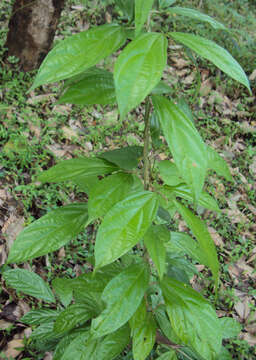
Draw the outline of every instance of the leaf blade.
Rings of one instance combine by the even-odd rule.
[[[143,0],[135,0],[135,36],[138,36],[142,29],[144,24],[146,21],[152,8],[154,0],[147,0],[146,2]]]

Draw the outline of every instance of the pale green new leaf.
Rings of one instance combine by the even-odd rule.
[[[206,147],[200,135],[191,121],[181,109],[171,101],[161,96],[152,96],[155,111],[160,123],[166,140],[173,156],[175,163],[178,168],[179,172],[192,191],[193,197],[196,201],[199,199],[203,187],[207,169],[207,156]]]
[[[208,162],[208,168],[214,170],[218,175],[223,176],[226,180],[234,182],[233,181],[233,179],[231,173],[227,164],[225,160],[212,148],[208,146],[207,148]]]
[[[59,333],[63,333],[69,331],[74,328],[79,324],[83,325],[90,319],[94,316],[95,316],[95,312],[88,305],[84,304],[72,304],[59,314],[54,325],[54,330],[57,334]]]
[[[180,16],[182,16],[191,18],[195,20],[206,22],[210,24],[214,29],[219,30],[227,30],[225,26],[211,17],[196,10],[188,8],[178,7],[172,7],[167,10],[170,14],[182,15]]]
[[[95,264],[97,269],[114,261],[123,255],[127,252],[140,241],[153,221],[156,215],[158,207],[158,199],[156,194],[148,191],[142,191],[129,196],[112,207],[103,219],[103,221],[98,230],[95,247]]]
[[[73,159],[65,160],[61,162],[47,170],[41,173],[38,178],[38,181],[45,183],[46,182],[60,182],[70,180],[76,183],[76,179],[89,179],[89,181],[93,177],[110,173],[118,169],[115,165],[110,163],[105,160],[97,158],[87,158],[77,158]]]
[[[21,269],[17,268],[19,269],[14,269],[8,270],[3,273],[3,277],[7,284],[12,287],[17,291],[20,291],[27,295],[32,296],[38,299],[41,299],[47,302],[53,303],[55,302],[55,298],[49,286],[40,276],[33,272],[29,271],[25,269]]]
[[[131,192],[133,184],[133,178],[131,174],[122,173],[118,173],[109,176],[98,182],[97,183],[90,193],[88,204],[88,210],[90,219],[95,219],[103,216],[117,203],[125,198]]]
[[[242,329],[242,327],[240,323],[238,321],[233,318],[227,317],[221,317],[223,318],[219,318],[220,325],[222,329],[222,334],[224,339],[226,339],[233,338],[238,336]]]
[[[167,40],[163,34],[151,32],[138,36],[136,39],[129,43],[119,56],[115,64],[114,73],[114,78],[118,105],[121,116],[122,120],[127,113],[141,103],[146,97],[153,90],[160,80],[167,61]]]
[[[125,324],[133,315],[139,306],[149,283],[149,273],[145,264],[134,264],[112,279],[105,288],[102,294],[102,299],[106,304],[106,309],[97,318],[92,321],[92,332],[95,337],[100,337],[113,332]]]
[[[143,147],[139,146],[126,146],[128,147],[123,147],[118,149],[107,151],[100,155],[98,155],[98,157],[106,160],[116,165],[121,169],[130,170],[137,168],[138,164],[140,158],[142,158],[143,152]]]
[[[207,264],[211,270],[215,281],[215,286],[217,291],[218,286],[219,276],[219,265],[216,248],[212,238],[206,226],[202,220],[198,217],[192,213],[192,211],[187,208],[179,202],[175,201],[175,205],[177,209],[187,224],[198,241],[201,250],[203,254],[203,257],[207,260]]]
[[[170,161],[166,160],[165,160],[158,162],[158,166],[160,175],[162,178],[165,184],[169,185],[170,186],[175,186],[183,182],[183,180],[180,175],[180,174],[176,165]]]
[[[72,280],[67,278],[54,278],[54,279],[52,282],[52,286],[55,292],[60,299],[61,303],[66,307],[71,303],[73,295],[73,291],[71,285]]]
[[[20,320],[22,322],[29,325],[39,325],[41,324],[55,321],[60,313],[60,311],[51,309],[44,308],[42,309],[36,310],[32,310],[25,314]]]
[[[66,205],[50,212],[34,222],[23,230],[18,236],[11,248],[8,259],[8,263],[17,263],[24,262],[30,259],[41,256],[58,249],[77,236],[84,228],[88,220],[87,203],[76,203],[74,204]]]
[[[170,237],[170,233],[166,226],[162,225],[154,226],[152,225],[148,230],[144,236],[144,243],[149,253],[149,254],[155,265],[160,278],[161,280],[166,270],[166,250],[165,243],[169,242]]]
[[[170,34],[174,40],[180,42],[184,45],[188,47],[204,58],[210,61],[225,73],[242,84],[247,87],[251,93],[250,85],[247,77],[242,68],[237,61],[233,58],[229,52],[214,42],[204,38],[196,35],[177,32],[172,32],[168,34]]]
[[[161,287],[166,305],[168,315],[173,329],[182,342],[191,347],[200,354],[204,358],[208,360],[215,360],[220,352],[222,340],[222,336],[221,327],[216,314],[214,310],[208,302],[197,292],[187,285],[173,279],[165,277],[161,283]]]
[[[156,360],[178,360],[177,355],[176,357],[176,352],[173,350],[171,350],[167,352],[158,357]]]
[[[95,65],[100,61],[111,54],[124,44],[126,37],[125,32],[122,27],[115,24],[108,24],[106,25],[98,26],[83,32],[81,32],[63,40],[48,53],[39,70],[31,89],[33,89],[43,84],[54,82],[61,80],[66,79],[83,72],[87,69]]]
[[[147,21],[148,17],[153,5],[154,1],[155,0],[135,0],[135,36],[137,36],[141,31],[145,22]]]

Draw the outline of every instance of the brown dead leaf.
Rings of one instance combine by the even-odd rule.
[[[4,245],[0,245],[0,266],[1,266],[6,262],[7,258],[7,254],[5,250],[5,246]]]
[[[215,245],[220,247],[224,247],[224,243],[221,237],[214,228],[210,227],[208,227],[208,229],[210,233],[212,238],[213,238]]]
[[[23,350],[24,344],[22,339],[14,340],[16,339],[12,340],[7,344],[7,347],[5,351],[4,352],[7,358],[12,358],[10,357],[16,358]]]
[[[200,91],[200,95],[202,96],[206,96],[209,95],[209,94],[212,90],[213,85],[210,78],[207,79],[201,83]]]
[[[30,96],[30,97],[27,101],[28,104],[32,104],[32,105],[48,101],[52,101],[53,98],[54,100],[55,94],[51,93],[47,93],[49,94],[45,94],[34,96],[35,95]]]
[[[246,320],[248,317],[250,313],[249,301],[249,297],[247,296],[241,301],[237,302],[234,306],[235,309],[237,313],[242,320]]]
[[[250,73],[249,80],[254,81],[256,78],[256,70],[255,68],[251,74]]]
[[[174,66],[178,69],[182,69],[189,66],[190,65],[189,62],[184,59],[179,57],[173,57],[175,56],[171,57],[171,60],[175,63]]]
[[[9,251],[14,241],[18,235],[23,229],[24,225],[24,217],[16,216],[15,214],[11,214],[9,218],[5,224],[4,225],[2,229],[3,235],[4,233],[6,238],[6,242],[7,250]]]
[[[253,335],[249,333],[243,333],[241,337],[241,339],[242,339],[248,342],[250,346],[255,346],[256,344],[256,336]]]
[[[45,146],[57,157],[62,157],[66,154],[66,150],[61,147],[61,146],[57,144],[54,144],[50,145]]]
[[[195,77],[195,73],[192,73],[186,77],[182,80],[183,83],[187,85],[191,85],[194,81]]]
[[[62,129],[64,137],[70,140],[74,139],[72,138],[77,138],[78,135],[77,132],[69,127],[65,126],[64,126],[60,129]]]
[[[55,105],[52,110],[54,112],[52,113],[57,113],[63,115],[68,115],[70,112],[72,108],[72,107],[71,103],[70,105]]]
[[[12,327],[12,322],[9,322],[3,319],[0,319],[0,331],[8,329],[11,325]]]

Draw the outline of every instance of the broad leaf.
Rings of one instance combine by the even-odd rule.
[[[159,225],[157,226],[151,226],[148,230],[144,236],[144,242],[149,254],[155,265],[159,275],[160,279],[162,279],[166,269],[166,249],[165,245],[169,240],[170,236],[170,233],[165,225]]]
[[[155,0],[146,0],[148,1],[142,0],[135,0],[135,36],[137,36],[141,31],[145,22],[147,21],[148,17],[153,5],[154,1]]]
[[[62,338],[58,343],[57,347],[55,349],[53,356],[53,360],[62,360],[62,356],[63,356],[66,350],[71,343],[72,342],[77,338],[79,337],[83,339],[85,341],[89,338],[90,334],[88,329],[84,328],[86,329],[78,329],[70,333],[63,337]]]
[[[158,162],[158,166],[160,174],[165,184],[169,185],[170,186],[174,186],[179,184],[184,181],[183,180],[180,175],[180,174],[176,165],[170,161],[166,160],[165,160]]]
[[[214,29],[219,30],[227,30],[225,26],[211,17],[196,10],[188,8],[178,7],[170,7],[172,8],[168,9],[168,13],[182,16],[191,18],[195,20],[206,22],[210,24]]]
[[[23,269],[14,269],[8,270],[3,273],[3,277],[9,286],[13,287],[16,291],[20,291],[27,295],[33,296],[34,297],[45,301],[50,303],[55,302],[54,296],[49,286],[40,276],[33,272]]]
[[[59,99],[58,103],[67,103],[83,105],[89,105],[98,104],[103,105],[112,104],[116,102],[116,98],[115,91],[113,75],[111,72],[101,69],[97,68],[93,68],[88,70],[82,75],[80,80],[75,83],[70,85]]]
[[[66,278],[55,278],[52,282],[52,286],[54,290],[60,299],[61,303],[66,307],[71,303],[73,295],[72,287],[71,286],[71,281],[73,280]]]
[[[233,338],[238,336],[242,329],[242,327],[240,323],[233,318],[225,317],[223,317],[219,319],[220,325],[222,329],[222,334],[224,339],[226,339]]]
[[[208,146],[207,148],[208,162],[208,168],[214,170],[218,175],[223,176],[226,180],[234,182],[228,166],[225,160],[212,148]]]
[[[85,71],[87,69],[95,65],[100,61],[111,54],[124,44],[126,38],[124,30],[120,26],[113,24],[105,24],[74,35],[62,41],[49,52],[41,65],[31,90],[43,84],[54,82],[65,79]]]
[[[233,357],[227,349],[223,346],[222,347],[218,357],[218,360],[232,360],[233,358]]]
[[[178,360],[177,355],[176,357],[176,352],[173,350],[169,350],[171,351],[166,352],[157,358],[156,360]]]
[[[172,327],[169,319],[166,312],[165,306],[163,304],[159,306],[158,306],[156,310],[155,311],[155,317],[158,324],[161,330],[161,331],[164,335],[166,337],[172,342],[176,344],[180,344],[182,343],[178,336],[175,333]]]
[[[70,344],[66,349],[63,356],[62,356],[61,360],[68,360],[72,359],[79,360],[112,360],[116,358],[123,350],[129,342],[129,330],[127,326],[126,326],[113,333],[103,338],[97,339],[93,339],[86,334],[76,337]]]
[[[88,210],[90,219],[95,219],[103,216],[117,203],[125,198],[131,191],[133,184],[133,179],[132,175],[123,173],[116,173],[118,174],[111,175],[98,182],[91,192],[89,197],[88,206]]]
[[[118,105],[121,116],[122,120],[127,113],[141,103],[152,90],[153,90],[160,80],[167,61],[167,39],[162,34],[153,32],[140,35],[136,39],[129,43],[119,56],[115,64],[114,75],[115,86]]]
[[[70,180],[76,183],[77,177],[80,181],[80,179],[90,179],[95,176],[107,174],[117,170],[116,166],[102,159],[94,158],[77,158],[75,159],[65,160],[61,162],[47,170],[41,173],[38,178],[38,181],[45,183],[46,182],[60,182]]]
[[[251,93],[250,85],[247,77],[242,68],[236,60],[232,57],[228,51],[218,45],[214,42],[199,36],[190,34],[176,32],[172,32],[168,34],[170,34],[174,40],[180,42],[184,45],[188,47],[204,58],[210,61],[219,68],[225,73],[242,84],[247,87]]]
[[[121,273],[112,279],[105,288],[102,295],[102,299],[106,304],[106,309],[97,318],[92,321],[92,332],[95,337],[99,337],[113,332],[118,329],[130,319],[137,309],[140,304],[149,283],[149,273],[147,267],[143,264],[135,264],[121,272]]]
[[[216,291],[218,287],[219,275],[219,264],[216,250],[215,245],[208,230],[206,226],[202,221],[202,220],[195,215],[187,208],[180,203],[175,200],[175,205],[177,209],[191,230],[194,235],[197,239],[204,257],[207,261],[207,264],[211,270],[215,281]]]
[[[179,172],[186,182],[191,188],[194,200],[198,200],[204,184],[204,181],[207,169],[207,156],[206,147],[204,143],[192,122],[180,108],[171,101],[159,96],[153,96],[152,98],[156,114],[160,122],[166,140],[173,156],[175,163],[178,168]]]
[[[147,191],[142,191],[129,196],[112,207],[106,215],[98,230],[95,247],[95,255],[96,267],[97,269],[114,261],[123,255],[139,242],[155,218],[158,206],[158,201],[157,197],[154,193]]]
[[[159,95],[171,93],[173,90],[170,86],[163,81],[160,81],[155,87],[152,91],[151,93],[154,95]]]
[[[127,170],[131,170],[135,168],[137,168],[139,160],[142,156],[143,152],[143,148],[139,146],[127,146],[129,147],[125,147],[109,151],[106,152],[100,155],[98,155],[98,157],[106,160],[114,164],[120,168],[123,169]]]
[[[19,235],[11,248],[8,259],[8,263],[16,262],[17,263],[24,262],[30,259],[41,256],[58,249],[77,236],[84,228],[88,220],[87,203],[78,203],[64,206],[50,212],[34,222],[23,230]]]
[[[58,316],[60,313],[59,311],[51,309],[44,308],[42,309],[36,310],[32,310],[25,314],[20,320],[22,322],[29,325],[39,325],[41,324],[55,321]]]
[[[173,329],[182,342],[190,346],[207,360],[215,360],[221,348],[222,336],[221,328],[215,312],[208,302],[197,292],[195,291],[187,285],[173,279],[165,277],[162,282],[161,286],[166,305],[168,315]]]
[[[30,336],[33,341],[36,340],[39,342],[45,342],[55,340],[61,337],[57,333],[56,335],[53,329],[54,327],[54,323],[52,322],[48,322],[42,324],[35,329]]]

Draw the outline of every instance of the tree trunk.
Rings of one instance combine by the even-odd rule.
[[[24,71],[29,71],[38,68],[50,49],[55,33],[56,29],[64,4],[65,0],[15,0],[12,11],[12,14],[9,23],[9,30],[5,46],[7,49],[7,56],[14,56],[20,59],[19,64]]]

